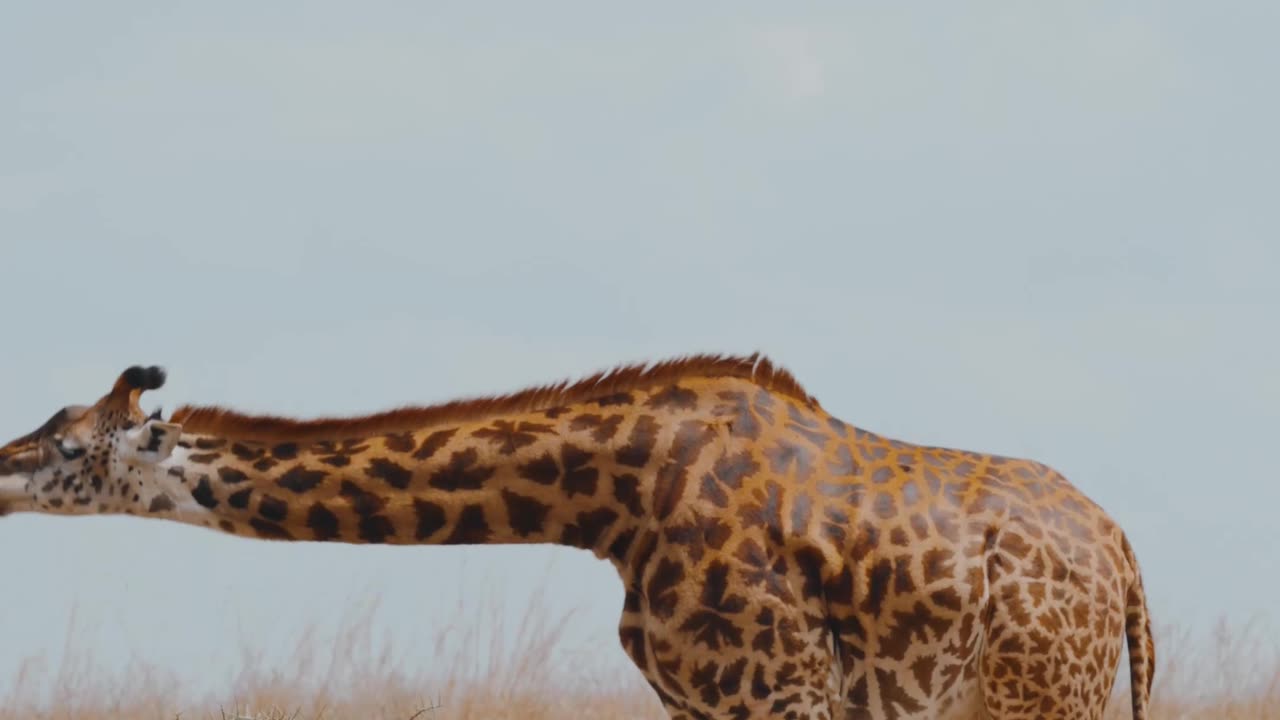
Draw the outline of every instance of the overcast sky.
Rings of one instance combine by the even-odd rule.
[[[352,413],[518,388],[623,362],[698,351],[766,352],[792,370],[829,410],[852,424],[905,439],[1036,458],[1061,470],[1126,528],[1140,556],[1156,621],[1201,629],[1223,616],[1240,622],[1269,609],[1280,591],[1275,510],[1280,499],[1275,450],[1280,423],[1280,231],[1276,3],[1005,4],[876,8],[763,4],[433,3],[7,3],[0,12],[0,304],[5,316],[0,386],[0,437],[27,433],[64,404],[95,401],[129,363],[166,364],[172,380],[150,403],[219,403],[278,414]],[[18,517],[0,520],[6,579],[0,626],[0,677],[10,677],[25,657],[59,655],[74,606],[80,645],[111,663],[127,657],[193,670],[248,646],[278,646],[308,624],[331,626],[372,595],[382,598],[378,623],[409,645],[438,638],[449,604],[485,593],[513,613],[544,583],[557,612],[581,606],[579,635],[601,645],[599,665],[627,667],[614,633],[623,591],[609,567],[577,551],[270,545],[155,521]]]

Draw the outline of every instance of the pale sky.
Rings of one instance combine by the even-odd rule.
[[[1223,616],[1239,623],[1270,610],[1280,588],[1275,509],[1280,503],[1275,451],[1280,424],[1280,262],[1277,4],[1160,2],[883,7],[758,4],[438,3],[8,3],[0,11],[0,306],[5,312],[0,388],[0,437],[23,435],[65,404],[95,401],[127,364],[165,364],[171,381],[150,403],[224,403],[246,410],[305,415],[361,412],[518,388],[625,362],[693,352],[762,350],[792,370],[829,410],[850,423],[907,440],[1031,457],[1057,467],[1122,523],[1139,553],[1156,622],[1201,629]],[[424,668],[455,603],[487,597],[512,614],[543,584],[557,613],[579,606],[579,637],[599,646],[598,667],[628,667],[614,634],[623,592],[610,567],[578,551],[544,549],[383,548],[260,543],[156,521],[15,516],[0,520],[6,579],[0,625],[0,679],[31,656],[59,657],[75,607],[78,645],[112,665],[131,658],[170,666],[183,677],[249,647],[280,647],[309,625],[334,628],[353,608],[379,597],[378,623]]]

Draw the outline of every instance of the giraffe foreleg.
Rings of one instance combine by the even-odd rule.
[[[699,579],[667,594],[661,582],[645,583],[643,591],[629,591],[620,632],[624,648],[643,672],[671,717],[692,720],[763,720],[767,718],[793,718],[797,720],[832,720],[841,701],[839,675],[827,624],[802,604],[749,586],[729,587],[727,567],[711,563]],[[786,581],[777,579],[766,584],[780,589]]]

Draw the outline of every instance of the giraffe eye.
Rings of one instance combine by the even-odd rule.
[[[62,437],[54,437],[53,440],[55,446],[64,459],[69,460],[75,460],[85,455],[85,449],[67,444]]]

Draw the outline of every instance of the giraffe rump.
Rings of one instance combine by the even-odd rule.
[[[814,409],[819,407],[818,401],[806,392],[794,376],[758,352],[747,356],[712,354],[689,355],[652,363],[637,363],[604,370],[575,381],[567,380],[528,388],[509,394],[458,399],[430,406],[411,406],[363,416],[322,418],[305,420],[269,415],[250,415],[219,406],[181,406],[171,417],[171,422],[181,424],[185,431],[247,441],[293,441],[346,439],[452,422],[463,422],[505,413],[543,410],[556,406],[591,401],[695,377],[707,378],[728,377],[747,379],[767,390],[791,397]]]

